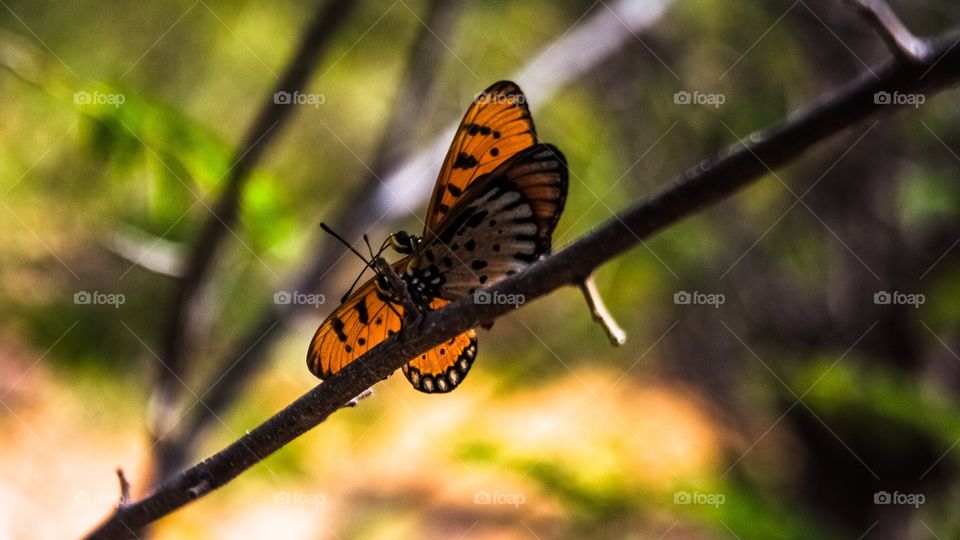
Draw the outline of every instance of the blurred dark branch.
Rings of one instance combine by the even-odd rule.
[[[729,196],[773,170],[795,160],[814,145],[884,110],[901,109],[876,98],[878,92],[935,93],[954,85],[960,78],[960,49],[947,40],[939,40],[927,62],[921,64],[893,60],[875,71],[879,76],[861,76],[815,106],[790,116],[785,122],[749,137],[750,144],[738,146],[683,173],[648,199],[633,206],[555,254],[531,265],[527,270],[490,288],[491,293],[523,295],[531,301],[563,286],[579,284],[600,265],[621,254],[655,232]],[[142,501],[121,506],[91,534],[90,538],[126,538],[139,529],[221,486],[321,422],[370,387],[394,372],[411,358],[485,321],[493,320],[513,310],[514,306],[502,304],[475,304],[467,297],[440,310],[426,313],[421,324],[408,326],[223,450],[163,483]]]
[[[344,211],[332,220],[333,228],[348,238],[357,237],[365,230],[366,220],[372,218],[369,193],[378,187],[381,176],[405,154],[415,136],[414,129],[420,125],[419,119],[425,116],[430,105],[429,98],[445,49],[444,43],[452,34],[462,0],[431,0],[422,24],[411,48],[404,77],[398,88],[393,106],[375,155],[374,164],[358,187],[340,206]],[[214,378],[202,397],[205,407],[195,407],[183,423],[183,428],[164,445],[163,477],[180,470],[190,459],[206,428],[223,413],[259,367],[283,324],[295,313],[296,305],[271,305],[266,307],[256,322],[211,372]],[[307,271],[297,278],[290,290],[299,291],[316,290],[343,252],[342,246],[333,242],[325,242],[308,251],[315,256],[305,264]]]
[[[903,60],[915,63],[922,63],[928,61],[932,52],[930,45],[910,32],[885,0],[847,0],[860,14],[877,31],[887,44],[892,53]]]
[[[255,119],[240,143],[232,166],[226,173],[226,183],[208,218],[202,224],[195,240],[189,251],[173,304],[170,309],[162,338],[161,361],[166,367],[159,370],[155,388],[155,401],[160,419],[152,424],[169,425],[166,418],[179,394],[184,369],[184,359],[189,343],[189,322],[198,291],[203,283],[225,235],[236,222],[242,190],[248,175],[260,160],[270,143],[280,131],[279,127],[292,115],[295,105],[275,103],[274,92],[292,92],[304,88],[315,65],[356,3],[348,0],[328,0],[318,7],[312,21],[306,29],[294,56],[275,88],[267,97]],[[165,445],[162,441],[157,447],[162,460]],[[164,470],[161,464],[157,470]]]

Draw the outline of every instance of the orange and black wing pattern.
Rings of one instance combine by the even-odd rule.
[[[439,224],[477,178],[494,170],[512,156],[536,143],[536,134],[525,96],[516,84],[508,81],[501,81],[492,85],[483,92],[477,95],[460,124],[440,171],[426,215],[426,231],[435,231]]]
[[[403,321],[403,307],[394,302],[377,287],[375,279],[371,279],[357,290],[323,322],[316,332],[308,349],[307,362],[310,371],[321,380],[328,378],[401,329]],[[412,360],[403,367],[403,372],[414,388],[424,393],[446,393],[457,387],[467,374],[476,356],[477,342],[475,330],[470,330]],[[433,310],[440,309],[447,301],[435,298],[429,308]],[[399,261],[394,268],[401,267],[404,261]]]
[[[424,393],[443,393],[450,392],[460,384],[466,376],[477,354],[477,339],[475,330],[472,329],[442,344],[412,360],[403,366],[403,373],[414,388]],[[449,302],[436,297],[430,304],[430,310],[438,310]]]
[[[511,274],[550,251],[551,235],[562,212],[567,192],[567,164],[561,152],[551,145],[539,144],[524,94],[513,82],[501,81],[478,94],[463,118],[443,164],[427,210],[423,246],[392,266],[408,285],[419,286],[426,309],[437,311],[452,300],[466,296]],[[392,335],[402,330],[405,309],[371,279],[357,290],[323,322],[315,334],[306,355],[309,370],[322,380],[328,378]],[[427,393],[446,393],[456,388],[469,372],[477,353],[477,333],[472,329],[411,360],[401,368],[414,389]]]
[[[491,285],[516,272],[550,251],[552,234],[564,207],[568,186],[568,170],[564,155],[554,146],[540,143],[522,151],[474,184],[470,193],[459,201],[456,209],[439,225],[437,234],[425,239],[424,244],[412,257],[407,272],[421,282],[431,279],[436,280],[437,296],[452,300],[475,294],[478,289]]]
[[[371,279],[359,288],[324,321],[316,332],[308,349],[307,362],[310,371],[320,379],[325,379],[337,372],[375,346],[400,330],[402,326],[403,307],[394,302],[377,287],[375,279]]]

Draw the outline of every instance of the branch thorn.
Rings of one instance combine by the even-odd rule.
[[[592,275],[590,275],[578,284],[590,309],[592,317],[602,328],[613,346],[619,346],[624,344],[626,340],[626,333],[617,323],[603,302]]]
[[[119,466],[116,470],[120,487],[120,497],[118,507],[122,507],[128,505],[130,500],[130,485],[123,471]]]

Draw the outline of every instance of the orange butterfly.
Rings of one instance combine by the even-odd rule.
[[[401,231],[388,238],[391,246],[404,257],[392,265],[420,309],[437,310],[452,301],[473,294],[478,289],[498,282],[550,251],[552,233],[563,209],[568,185],[567,163],[559,150],[549,144],[539,144],[524,95],[514,83],[502,80],[478,95],[465,114],[443,164],[428,208],[424,232],[420,238]],[[402,328],[404,308],[383,277],[372,278],[354,292],[319,326],[308,349],[307,364],[313,374],[324,380]],[[477,355],[476,330],[470,330],[404,364],[403,372],[414,388],[425,393],[450,392],[462,382]]]

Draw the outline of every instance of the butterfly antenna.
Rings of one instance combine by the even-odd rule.
[[[368,267],[371,265],[371,261],[366,258],[359,252],[348,242],[324,223],[321,222],[320,227],[326,232],[331,235],[339,241],[344,245],[352,252],[358,256],[362,260],[363,260]]]
[[[377,255],[374,255],[369,239],[368,235],[364,232],[363,237],[364,241],[367,247],[370,254],[371,260],[371,261],[377,257],[379,256],[379,252]]]
[[[376,257],[380,257],[387,248],[389,247],[390,243],[390,237],[386,238],[376,253]]]
[[[354,281],[351,285],[348,290],[342,297],[340,301],[341,304],[346,302],[346,301],[352,293],[357,284],[367,269],[371,267],[368,263],[363,269],[357,276]]]
[[[324,223],[321,222],[320,227],[326,232],[335,238],[348,248],[352,252],[358,256],[365,264],[363,269],[355,279],[348,290],[341,299],[341,303],[344,303],[351,294],[359,281],[364,274],[367,268],[373,268],[373,259],[368,260],[349,243]],[[369,247],[369,244],[366,233],[364,234],[365,241]]]

